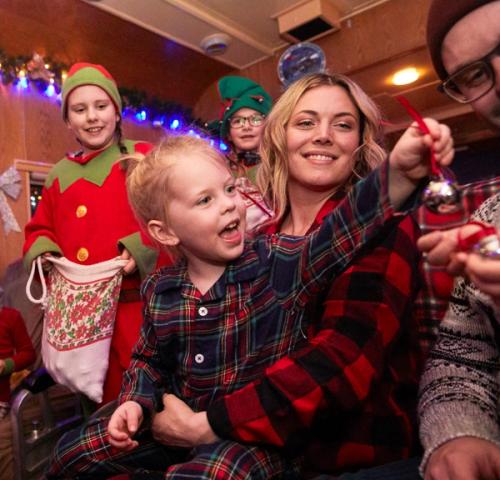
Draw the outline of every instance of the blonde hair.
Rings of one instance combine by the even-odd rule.
[[[282,95],[273,107],[267,119],[260,147],[261,161],[257,175],[257,184],[268,200],[275,213],[274,221],[278,223],[282,220],[286,213],[288,206],[287,186],[289,173],[288,168],[288,154],[286,136],[286,130],[292,114],[297,104],[304,94],[313,89],[324,86],[338,86],[344,89],[358,111],[360,120],[359,125],[360,144],[354,153],[355,161],[352,175],[343,187],[345,191],[349,191],[358,180],[364,177],[385,159],[386,153],[382,146],[381,114],[379,108],[357,84],[342,74],[312,74],[304,77],[293,83]]]
[[[169,225],[167,210],[170,192],[170,173],[173,166],[180,162],[187,161],[187,154],[197,153],[201,156],[209,157],[227,167],[224,157],[204,139],[186,135],[168,135],[146,155],[132,155],[121,158],[127,165],[127,179],[126,183],[129,201],[137,219],[147,233],[148,223],[152,220],[159,220],[165,225]],[[175,257],[179,257],[179,249],[168,247],[169,252]]]

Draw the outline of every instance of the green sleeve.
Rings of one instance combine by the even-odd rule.
[[[24,256],[23,261],[24,266],[28,271],[31,267],[32,261],[39,256],[43,254],[48,252],[57,254],[62,256],[62,251],[58,245],[47,237],[41,236],[36,239]]]
[[[159,251],[150,246],[146,246],[142,241],[140,233],[136,232],[119,240],[119,244],[128,250],[136,262],[142,280],[151,272],[155,269],[157,263]]]
[[[15,365],[15,364],[12,358],[8,358],[4,359],[4,361],[5,364],[4,369],[2,373],[2,375],[9,375],[14,371]]]

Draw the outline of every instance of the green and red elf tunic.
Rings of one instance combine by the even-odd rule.
[[[63,256],[76,263],[84,265],[94,264],[119,256],[124,247],[128,250],[136,262],[139,274],[124,276],[111,347],[108,372],[104,387],[103,403],[115,399],[120,391],[122,373],[128,366],[132,349],[138,337],[142,320],[141,301],[138,293],[141,279],[156,267],[158,260],[158,251],[151,246],[142,232],[129,204],[126,189],[126,169],[118,160],[121,154],[118,145],[115,144],[105,149],[85,155],[68,155],[54,166],[46,181],[36,213],[25,229],[24,262],[28,268],[35,258],[47,252]],[[145,154],[153,147],[149,143],[124,140],[127,151]]]

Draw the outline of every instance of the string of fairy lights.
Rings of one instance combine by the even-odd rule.
[[[211,136],[202,120],[193,118],[191,110],[175,102],[148,96],[145,92],[137,89],[119,87],[124,107],[122,113],[123,117],[139,123],[148,123],[157,128],[161,128],[167,131],[181,131],[186,134],[210,139],[211,144],[223,152],[227,150],[227,146],[219,139]],[[32,56],[9,56],[0,48],[0,80],[3,85],[11,85],[19,91],[26,94],[37,93],[53,101],[61,103],[61,86],[67,76],[68,66],[43,57],[35,52]]]

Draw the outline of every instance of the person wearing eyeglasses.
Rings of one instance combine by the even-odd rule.
[[[459,480],[500,479],[500,261],[500,251],[497,258],[486,258],[477,253],[459,252],[460,236],[468,226],[459,231],[434,232],[421,238],[418,245],[427,253],[428,261],[445,267],[452,273],[461,275],[456,278],[453,294],[421,381],[419,409],[421,439],[425,452],[420,469],[425,480]],[[470,105],[479,116],[488,122],[493,131],[500,134],[500,0],[434,0],[430,6],[427,33],[429,50],[435,69],[442,81],[441,90],[455,101]],[[473,216],[475,220],[494,225],[500,235],[500,192],[482,204]]]
[[[237,179],[237,185],[247,207],[247,231],[252,231],[272,217],[272,212],[264,200],[260,192],[255,185],[257,167],[260,161],[259,149],[267,115],[272,108],[272,98],[260,85],[248,78],[237,76],[225,76],[218,81],[218,90],[223,107],[218,125],[220,138],[228,144],[230,149],[226,156],[230,167]]]
[[[487,9],[494,10],[496,2],[481,0],[445,0],[433,2],[429,11],[427,35],[429,50],[436,71],[442,82],[437,89],[456,102],[470,105],[477,115],[488,122],[492,129],[498,133],[500,129],[500,82],[499,77],[500,49],[499,16],[490,16]],[[416,314],[419,321],[421,342],[425,352],[429,351],[436,339],[439,326],[447,310],[453,287],[454,278],[441,268],[426,261],[423,265],[424,283],[416,304]],[[422,234],[433,232],[445,225],[449,228],[458,226],[466,222],[484,201],[500,192],[500,177],[491,176],[462,186],[462,210],[448,215],[434,215],[422,207],[418,212],[418,221]]]

